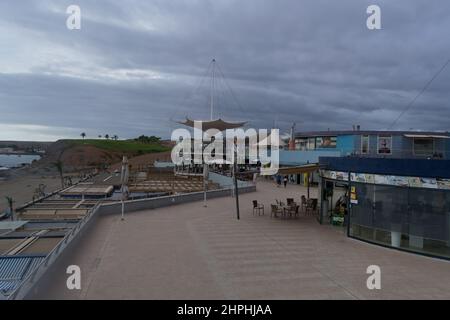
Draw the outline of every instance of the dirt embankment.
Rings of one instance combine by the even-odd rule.
[[[87,146],[79,145],[65,150],[61,155],[60,159],[66,167],[71,168],[74,170],[86,168],[100,168],[104,166],[108,166],[111,164],[121,160],[123,156],[119,153],[111,151],[106,151],[93,146],[85,145]]]
[[[59,160],[63,162],[65,172],[72,171],[76,172],[84,169],[95,168],[102,168],[109,167],[114,170],[119,167],[124,153],[102,149],[91,145],[73,144],[65,140],[60,140],[48,147],[46,155],[40,160],[32,164],[30,169],[40,173],[57,170],[53,164]],[[133,154],[125,154],[129,159],[129,163],[134,167],[153,165],[154,161],[158,160],[163,161],[170,161],[170,151],[164,152],[152,153],[136,156]]]
[[[113,151],[105,150],[89,145],[76,145],[72,144],[68,141],[61,140],[56,142],[49,147],[45,156],[40,160],[32,164],[31,169],[40,169],[49,170],[55,169],[54,163],[58,161],[62,161],[64,167],[64,171],[77,171],[90,168],[101,168],[110,165],[119,161],[122,159],[122,154]]]
[[[150,165],[151,167],[155,161],[160,161],[171,162],[171,153],[169,150],[168,152],[164,152],[148,154],[143,155],[134,157],[128,159],[128,162],[132,169],[136,169],[143,168]],[[110,171],[119,170],[120,170],[121,166],[121,162],[122,158],[117,162],[110,167]]]

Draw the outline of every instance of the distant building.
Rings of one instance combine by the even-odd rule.
[[[295,151],[284,150],[280,151],[280,163],[286,165],[294,165],[318,162],[319,156],[353,156],[387,158],[419,158],[450,159],[450,133],[446,132],[393,131],[371,131],[352,130],[348,131],[327,131],[303,132],[295,134]]]
[[[0,148],[0,154],[3,153],[7,154],[8,153],[13,153],[14,151],[14,149],[10,147],[2,147],[4,148]]]

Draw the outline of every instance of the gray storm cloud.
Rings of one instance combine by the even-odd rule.
[[[355,122],[368,129],[386,129],[450,56],[450,44],[446,34],[450,27],[450,2],[443,0],[430,2],[423,0],[380,1],[345,0],[337,1],[261,0],[129,1],[3,1],[0,5],[0,81],[1,139],[53,139],[78,136],[82,130],[90,136],[107,133],[127,137],[153,133],[167,138],[176,126],[175,121],[186,117],[209,118],[207,84],[201,81],[211,59],[216,58],[239,103],[232,98],[225,83],[217,96],[216,115],[231,120],[244,120],[254,127],[271,127],[274,122],[284,131],[296,120],[298,129],[350,129]],[[443,71],[427,90],[395,125],[394,129],[448,130],[450,114],[449,96],[450,68]],[[66,27],[66,7],[75,3],[81,7],[83,29],[69,32]],[[382,14],[382,30],[369,31],[366,27],[366,7],[371,4],[380,5]]]

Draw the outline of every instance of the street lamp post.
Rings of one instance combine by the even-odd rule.
[[[209,169],[208,164],[204,163],[203,172],[203,178],[204,196],[204,207],[207,207],[207,185],[209,174]]]
[[[236,200],[236,208],[237,220],[240,220],[239,201],[238,190],[237,173],[238,169],[237,164],[237,138],[235,138],[234,141],[234,163],[233,167],[234,175],[233,173],[234,179],[235,198]]]

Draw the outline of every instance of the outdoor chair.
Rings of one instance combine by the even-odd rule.
[[[306,209],[306,215],[309,212],[311,212],[311,214],[314,214],[315,210],[316,212],[317,204],[317,199],[309,199],[307,200]]]
[[[252,203],[253,201],[253,215],[255,215],[255,213],[258,213],[258,215],[261,215],[261,211],[263,216],[264,214],[264,205],[262,204],[258,204],[257,200],[253,200]]]
[[[293,216],[297,218],[299,214],[299,210],[300,206],[298,205],[293,205],[295,206],[291,207],[292,212],[291,214],[295,215]]]
[[[282,215],[284,214],[284,210],[277,205],[275,204],[271,204],[271,217],[274,216],[274,217],[278,217],[278,213],[282,214]]]
[[[292,198],[287,198],[287,205],[289,206],[294,204],[294,199]]]
[[[307,207],[307,200],[305,196],[303,194],[301,197],[301,211],[305,212]]]
[[[295,218],[298,214],[299,209],[299,205],[292,205],[288,207],[286,214],[289,214],[289,217],[292,217],[294,214]]]

